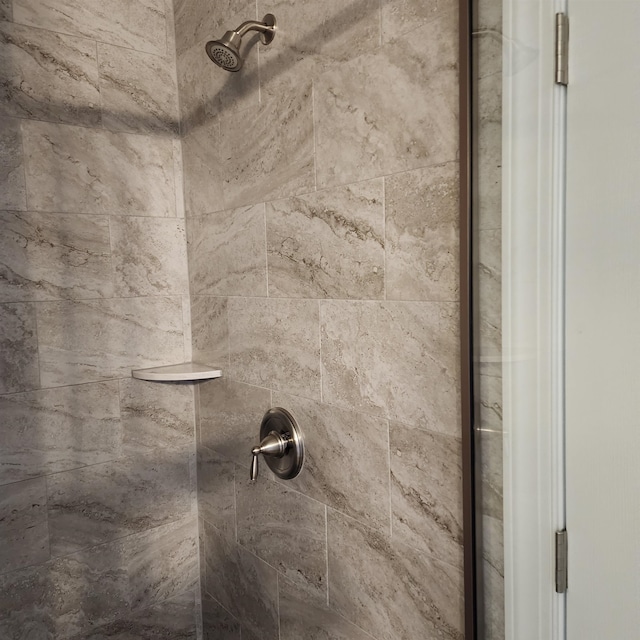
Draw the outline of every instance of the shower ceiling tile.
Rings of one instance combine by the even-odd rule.
[[[385,179],[386,263],[387,299],[437,301],[457,301],[459,297],[458,245],[459,191],[457,162],[394,175]]]
[[[272,405],[285,407],[294,415],[305,437],[305,459],[303,472],[294,479],[285,481],[287,486],[388,534],[390,530],[388,426],[386,419],[358,413],[280,393],[274,393]]]
[[[260,47],[260,68],[261,94],[275,99],[284,91],[289,91],[328,70],[380,46],[380,0],[362,0],[347,2],[343,0],[295,0],[258,0],[259,17],[270,11],[277,17],[278,33],[273,45]]]
[[[163,295],[177,295],[188,294],[189,290],[185,223],[183,219],[163,219],[123,216],[110,218],[111,244],[115,283],[115,295],[125,297]]]
[[[26,191],[22,136],[20,128],[20,120],[5,118],[0,118],[0,208],[4,209],[21,210],[26,210]]]
[[[162,134],[175,135],[179,134],[179,121],[177,87],[173,66],[166,59],[154,55],[99,43],[98,48],[100,88],[102,99],[102,123],[108,129],[136,133]]]
[[[216,213],[189,219],[190,237],[190,278],[192,290],[196,295],[227,296],[267,296],[267,269],[265,227],[265,208],[263,204]]]
[[[0,397],[0,413],[3,417],[3,427],[0,431],[0,484],[5,484],[29,478],[99,463],[118,458],[122,451],[122,434],[119,414],[117,381],[14,394]]]
[[[155,297],[69,302],[52,302],[38,303],[38,335],[41,363],[41,382],[44,387],[83,383],[107,378],[128,377],[132,368],[146,368],[184,360],[184,348],[181,299],[176,297]]]
[[[366,526],[330,510],[328,525],[329,565],[329,605],[340,614],[381,640],[415,640],[419,638],[438,638],[442,640],[463,640],[462,572],[456,568],[423,555],[407,546],[392,542]]]
[[[15,22],[51,30],[61,33],[84,36],[102,42],[162,55],[166,53],[166,33],[165,0],[138,0],[134,3],[129,0],[13,0],[13,15]]]
[[[14,483],[0,487],[0,538],[2,542],[0,549],[0,573],[4,573],[24,566],[43,563],[49,559],[49,546],[46,507],[46,482],[44,478],[37,478],[32,480]]]
[[[458,305],[453,303],[376,302],[321,301],[322,366],[323,400],[328,403],[382,416],[405,423],[452,435],[459,435],[459,372]]]
[[[0,378],[0,393],[10,393],[20,391],[25,391],[40,387],[36,318],[35,305],[19,303],[0,305],[0,370],[2,374]]]
[[[413,547],[462,570],[463,549],[462,528],[462,477],[461,444],[460,439],[394,423],[390,424],[392,531],[394,540]]]
[[[40,29],[35,29],[11,23],[0,23],[0,111],[3,115],[48,120],[94,126],[100,125],[101,117],[95,41],[67,36]]]
[[[269,276],[269,296],[276,297],[333,298],[382,298],[384,294],[384,213],[382,180],[376,180],[267,203],[267,241]]]
[[[0,301],[49,300],[65,298],[85,298],[110,297],[113,293],[113,279],[109,238],[109,220],[102,216],[0,212],[0,222],[3,232],[0,238],[0,267],[3,275],[0,281]]]
[[[320,354],[318,301],[250,298],[230,298],[228,302],[230,341],[230,375],[237,380],[260,386],[265,386],[314,399],[320,400]]]
[[[27,189],[30,207],[35,210],[42,211],[152,216],[175,216],[176,212],[172,140],[163,138],[117,133],[71,126],[24,120],[22,124],[25,152]]]
[[[395,41],[323,74],[314,83],[317,178],[319,188],[342,184],[456,160],[458,143],[457,56],[457,31],[453,28],[443,29],[443,20],[438,20],[415,31],[411,38]]]

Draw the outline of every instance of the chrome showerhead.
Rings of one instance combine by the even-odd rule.
[[[263,19],[263,22],[251,21],[244,22],[235,30],[226,32],[223,37],[218,40],[209,41],[206,45],[206,51],[209,57],[215,64],[228,71],[235,72],[241,69],[243,63],[243,59],[240,53],[240,48],[242,44],[242,38],[248,31],[259,31],[261,42],[266,45],[270,44],[275,36],[276,26],[276,21],[273,14],[266,14]]]

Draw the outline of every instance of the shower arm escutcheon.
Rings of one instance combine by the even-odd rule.
[[[277,476],[283,479],[291,479],[299,474],[304,460],[304,450],[303,437],[297,424],[289,412],[279,407],[275,407],[266,412],[263,418],[260,430],[261,441],[259,445],[252,448],[252,458],[250,474],[250,479],[253,483],[257,480],[259,469],[259,458],[260,454],[264,455],[268,466]]]

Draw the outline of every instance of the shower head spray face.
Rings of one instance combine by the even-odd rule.
[[[227,31],[223,37],[218,40],[206,42],[206,51],[209,57],[215,64],[228,71],[235,72],[240,70],[243,64],[243,60],[239,50],[242,40],[241,36],[237,33],[233,31]]]
[[[243,65],[243,59],[240,54],[240,48],[242,44],[242,38],[248,31],[259,31],[262,44],[269,45],[275,36],[276,26],[275,17],[271,14],[266,14],[262,22],[251,21],[245,22],[233,31],[227,31],[221,39],[207,42],[206,47],[206,51],[209,57],[215,64],[228,71],[235,72],[240,70]]]

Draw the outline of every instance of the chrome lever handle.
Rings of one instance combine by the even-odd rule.
[[[250,474],[250,481],[255,482],[258,476],[259,466],[259,454],[281,458],[285,453],[290,439],[289,434],[280,434],[274,431],[272,431],[266,435],[258,446],[253,447],[252,452],[252,460]]]

